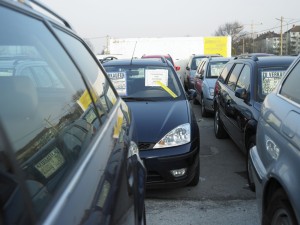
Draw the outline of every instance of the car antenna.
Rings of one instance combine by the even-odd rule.
[[[131,59],[130,66],[132,63],[132,62],[135,51],[137,43],[137,42],[136,40],[134,48]]]

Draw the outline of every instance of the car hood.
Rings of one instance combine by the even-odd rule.
[[[139,141],[140,142],[156,143],[165,135],[170,131],[181,124],[190,123],[190,107],[189,103],[185,100],[176,101],[168,102],[164,101],[160,102],[126,102],[132,112],[135,122],[137,129],[137,133]]]
[[[216,79],[214,78],[206,78],[205,81],[207,84],[209,88],[214,88],[215,86],[215,85],[217,78]]]

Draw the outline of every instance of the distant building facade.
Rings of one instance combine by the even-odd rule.
[[[281,54],[281,35],[274,32],[269,31],[269,32],[259,35],[254,41],[254,46],[255,52],[264,52],[279,55]],[[282,34],[282,55],[298,55],[300,52],[300,26],[293,26],[293,28]]]

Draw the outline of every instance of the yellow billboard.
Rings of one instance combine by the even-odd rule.
[[[217,37],[204,37],[204,54],[219,54],[223,56],[224,57],[231,57],[230,52],[229,50],[228,52],[228,47],[230,48],[231,45],[230,44],[231,38],[229,37],[219,36],[221,37],[215,36]]]

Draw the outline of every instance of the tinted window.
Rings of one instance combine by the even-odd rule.
[[[300,104],[300,91],[299,87],[300,75],[300,66],[299,61],[297,64],[289,74],[285,80],[280,91],[280,94],[293,101],[299,104]]]
[[[227,76],[231,69],[233,65],[232,63],[227,63],[224,67],[219,77],[219,81],[223,83],[225,82]]]
[[[42,213],[59,191],[64,189],[64,182],[75,166],[88,149],[90,143],[101,123],[89,92],[77,68],[57,40],[42,22],[16,12],[0,7],[0,25],[2,30],[0,38],[0,48],[1,52],[0,63],[0,118],[3,124],[16,156],[17,161],[22,171],[29,190],[35,211],[38,216]],[[102,83],[106,81],[101,72],[94,73],[95,68],[79,67],[83,71],[88,71],[89,78],[93,83],[93,99],[98,102],[98,93],[103,93]],[[80,48],[76,48],[76,54],[87,56]],[[85,58],[85,64],[91,58]],[[104,111],[100,108],[99,112]]]
[[[248,91],[250,87],[250,67],[247,65],[245,65],[241,73],[237,82],[237,87],[235,88],[243,88],[247,90]]]
[[[229,78],[227,82],[229,88],[234,91],[235,89],[236,83],[239,75],[243,66],[243,64],[236,64],[232,72],[231,73]]]

